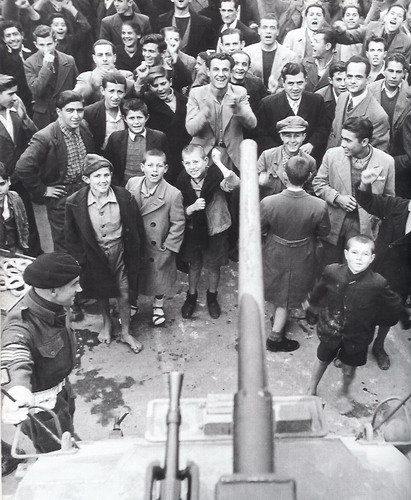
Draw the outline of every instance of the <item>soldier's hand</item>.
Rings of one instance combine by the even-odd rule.
[[[357,203],[354,197],[350,195],[339,195],[336,200],[336,203],[347,212],[350,212],[356,209]]]
[[[65,186],[61,185],[57,185],[53,186],[47,186],[46,191],[44,195],[44,197],[51,198],[59,198],[67,194]]]
[[[8,390],[9,395],[14,398],[16,402],[11,401],[7,396],[4,396],[3,402],[2,415],[3,422],[9,424],[16,425],[26,420],[30,406],[34,404],[34,397],[31,391],[27,388],[23,386],[14,386]]]

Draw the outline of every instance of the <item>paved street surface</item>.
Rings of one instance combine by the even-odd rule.
[[[220,298],[223,314],[217,321],[210,318],[205,301],[204,283],[199,286],[199,306],[191,320],[183,320],[180,313],[186,290],[186,276],[179,273],[180,283],[174,297],[166,300],[167,325],[156,329],[150,326],[152,304],[146,299],[140,300],[140,313],[132,320],[133,333],[144,345],[144,350],[136,355],[124,344],[113,341],[110,346],[98,344],[97,337],[100,321],[92,303],[87,306],[86,319],[75,324],[79,341],[78,364],[71,378],[78,396],[75,423],[77,433],[83,440],[99,440],[108,437],[115,416],[129,412],[122,426],[125,435],[144,436],[147,403],[152,399],[168,397],[165,373],[176,370],[184,372],[182,398],[203,397],[209,393],[235,393],[237,384],[237,339],[238,335],[237,264],[231,263],[222,274]],[[319,395],[323,398],[326,423],[330,433],[340,435],[356,435],[364,423],[370,421],[374,409],[379,402],[390,396],[404,397],[410,390],[411,330],[403,331],[397,326],[388,337],[386,345],[392,360],[391,370],[384,372],[379,369],[371,354],[366,366],[358,369],[358,374],[353,387],[356,400],[354,411],[348,415],[341,415],[336,408],[337,393],[341,376],[340,370],[331,365],[319,387]],[[267,368],[270,390],[273,396],[304,394],[308,384],[310,371],[318,342],[315,331],[302,320],[293,319],[290,336],[301,343],[300,349],[292,353],[267,353]],[[16,489],[16,479],[10,477],[3,480],[3,495],[10,494]],[[11,439],[12,429],[4,425],[3,434],[7,440]],[[32,446],[26,440],[23,445],[28,452]],[[266,316],[266,329],[270,325]]]

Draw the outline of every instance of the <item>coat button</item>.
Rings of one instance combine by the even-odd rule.
[[[150,257],[149,260],[150,262],[154,262],[154,258],[152,257]]]
[[[54,356],[55,355],[55,351],[54,350],[49,353]]]
[[[154,241],[151,241],[151,243],[154,247],[156,245],[156,241],[152,240]]]
[[[156,223],[155,222],[151,222],[150,225],[152,227],[156,227]]]

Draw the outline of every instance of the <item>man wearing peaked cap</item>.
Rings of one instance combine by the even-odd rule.
[[[76,339],[66,316],[66,308],[72,305],[76,293],[81,291],[79,280],[81,268],[76,260],[65,252],[44,253],[26,268],[23,275],[25,282],[32,286],[23,300],[19,308],[10,312],[5,324],[2,336],[2,370],[7,371],[9,381],[6,386],[7,391],[17,402],[13,402],[8,398],[4,397],[2,417],[5,423],[14,424],[22,423],[22,431],[32,440],[37,452],[44,453],[59,450],[59,446],[37,423],[27,418],[29,406],[41,406],[51,410],[56,414],[63,432],[69,431],[73,434],[74,395],[68,377],[74,366],[76,347]],[[57,434],[56,426],[49,413],[36,409],[36,415],[53,433]]]
[[[286,188],[286,182],[284,176],[284,169],[289,159],[295,156],[299,156],[305,158],[309,165],[310,175],[304,185],[304,189],[310,194],[313,194],[312,184],[312,180],[316,173],[316,164],[315,160],[301,149],[301,147],[306,137],[306,131],[309,123],[301,117],[296,115],[294,116],[289,116],[277,122],[276,127],[283,145],[269,149],[263,152],[258,160],[257,166],[260,189],[260,198],[262,199],[269,195],[278,194]]]
[[[99,328],[98,341],[109,344],[112,340],[113,328],[109,305],[109,298],[116,298],[118,303],[121,325],[120,341],[126,343],[134,353],[141,352],[143,345],[130,334],[130,301],[136,297],[141,252],[144,239],[144,228],[142,218],[134,198],[125,188],[111,185],[113,166],[107,159],[96,154],[86,154],[82,174],[86,186],[67,198],[64,233],[67,251],[78,260],[82,268],[81,283],[84,298],[92,298],[98,301],[103,324]]]

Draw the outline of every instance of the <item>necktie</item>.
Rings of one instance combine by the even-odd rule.
[[[350,97],[348,102],[346,110],[347,112],[351,112],[353,109],[353,101],[351,97]]]

